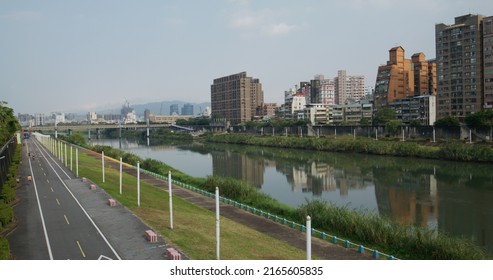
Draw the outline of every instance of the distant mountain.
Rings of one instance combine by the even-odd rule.
[[[194,109],[194,115],[197,115],[204,111],[206,107],[211,107],[211,103],[209,102],[200,103],[196,103],[180,101],[165,101],[161,102],[155,102],[143,104],[130,104],[130,107],[134,109],[137,115],[144,116],[144,110],[149,109],[153,115],[170,115],[170,105],[178,105],[180,115],[184,104],[189,103],[193,105]],[[112,113],[116,113],[116,114],[120,113],[121,108],[111,109],[102,111],[99,113],[107,114]]]

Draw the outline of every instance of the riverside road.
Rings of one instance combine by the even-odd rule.
[[[109,207],[107,203],[107,195],[101,190],[89,190],[89,184],[81,182],[35,139],[25,140],[22,155],[21,186],[17,193],[19,201],[13,210],[18,224],[14,231],[8,235],[12,255],[14,259],[33,260],[55,260],[148,259],[165,259],[161,250],[152,250],[165,246],[160,238],[158,243],[149,244],[142,235],[149,228],[123,207]],[[120,224],[125,224],[129,228],[122,228]]]

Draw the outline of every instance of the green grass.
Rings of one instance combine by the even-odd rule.
[[[337,152],[351,152],[367,154],[421,158],[449,160],[454,161],[479,162],[493,162],[493,149],[486,145],[478,144],[472,145],[463,143],[451,142],[440,143],[435,146],[427,145],[430,143],[418,143],[411,141],[402,142],[383,138],[377,141],[366,137],[359,137],[355,138],[348,136],[334,138],[326,137],[302,137],[268,136],[256,136],[241,134],[209,134],[205,137],[205,141],[232,144],[237,144],[285,148]]]
[[[79,176],[88,178],[102,188],[111,196],[128,208],[165,238],[167,242],[173,244],[181,250],[192,259],[216,259],[215,222],[215,213],[197,206],[177,197],[173,197],[173,212],[174,230],[169,229],[168,192],[141,181],[141,207],[137,206],[137,182],[136,177],[123,173],[122,195],[119,194],[119,171],[105,167],[105,183],[102,182],[102,174],[100,161],[92,157],[79,153]],[[228,219],[221,217],[221,259],[238,260],[289,259],[306,259],[306,253],[287,244]]]

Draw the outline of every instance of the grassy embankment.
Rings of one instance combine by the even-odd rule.
[[[346,136],[334,138],[335,137],[296,137],[274,136],[265,136],[259,137],[241,134],[208,134],[204,139],[209,142],[262,146],[320,151],[337,152],[349,152],[379,155],[411,157],[448,160],[457,161],[482,162],[493,162],[493,150],[490,146],[478,144],[472,145],[459,142],[444,142],[433,145],[427,145],[412,141],[399,142],[401,141],[376,140],[364,137],[355,138]]]
[[[89,178],[110,195],[133,212],[160,234],[165,237],[166,241],[178,247],[188,256],[193,259],[216,259],[215,230],[215,214],[209,211],[194,205],[177,197],[173,198],[174,230],[169,229],[168,193],[159,188],[141,182],[141,207],[137,206],[136,177],[123,173],[123,188],[122,195],[119,194],[119,171],[109,168],[105,169],[105,183],[102,182],[100,163],[97,159],[79,153],[79,176]],[[221,259],[302,259],[306,258],[306,253],[284,243],[228,219],[221,218]]]
[[[22,149],[20,145],[17,145],[12,162],[9,168],[7,176],[7,180],[3,186],[2,191],[0,194],[0,260],[7,260],[11,258],[10,253],[10,248],[8,240],[3,236],[6,232],[10,231],[14,221],[14,217],[13,206],[16,200],[16,190],[19,185],[17,181],[18,176],[19,172],[19,168]]]

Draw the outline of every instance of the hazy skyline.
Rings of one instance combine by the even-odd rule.
[[[301,81],[308,81],[318,74],[333,79],[342,68],[350,75],[365,75],[367,86],[374,86],[378,66],[387,62],[389,49],[400,44],[405,50],[407,59],[414,53],[423,52],[427,59],[435,58],[435,23],[453,24],[455,17],[467,14],[493,15],[493,5],[487,0],[426,0],[406,1],[392,0],[300,1],[280,0],[262,1],[244,0],[126,1],[122,0],[92,1],[19,1],[0,2],[0,55],[0,100],[6,101],[16,113],[35,113],[89,111],[120,106],[127,100],[132,104],[176,100],[188,102],[210,102],[210,86],[215,78],[246,71],[249,76],[261,79],[265,102],[283,103],[284,92]]]

